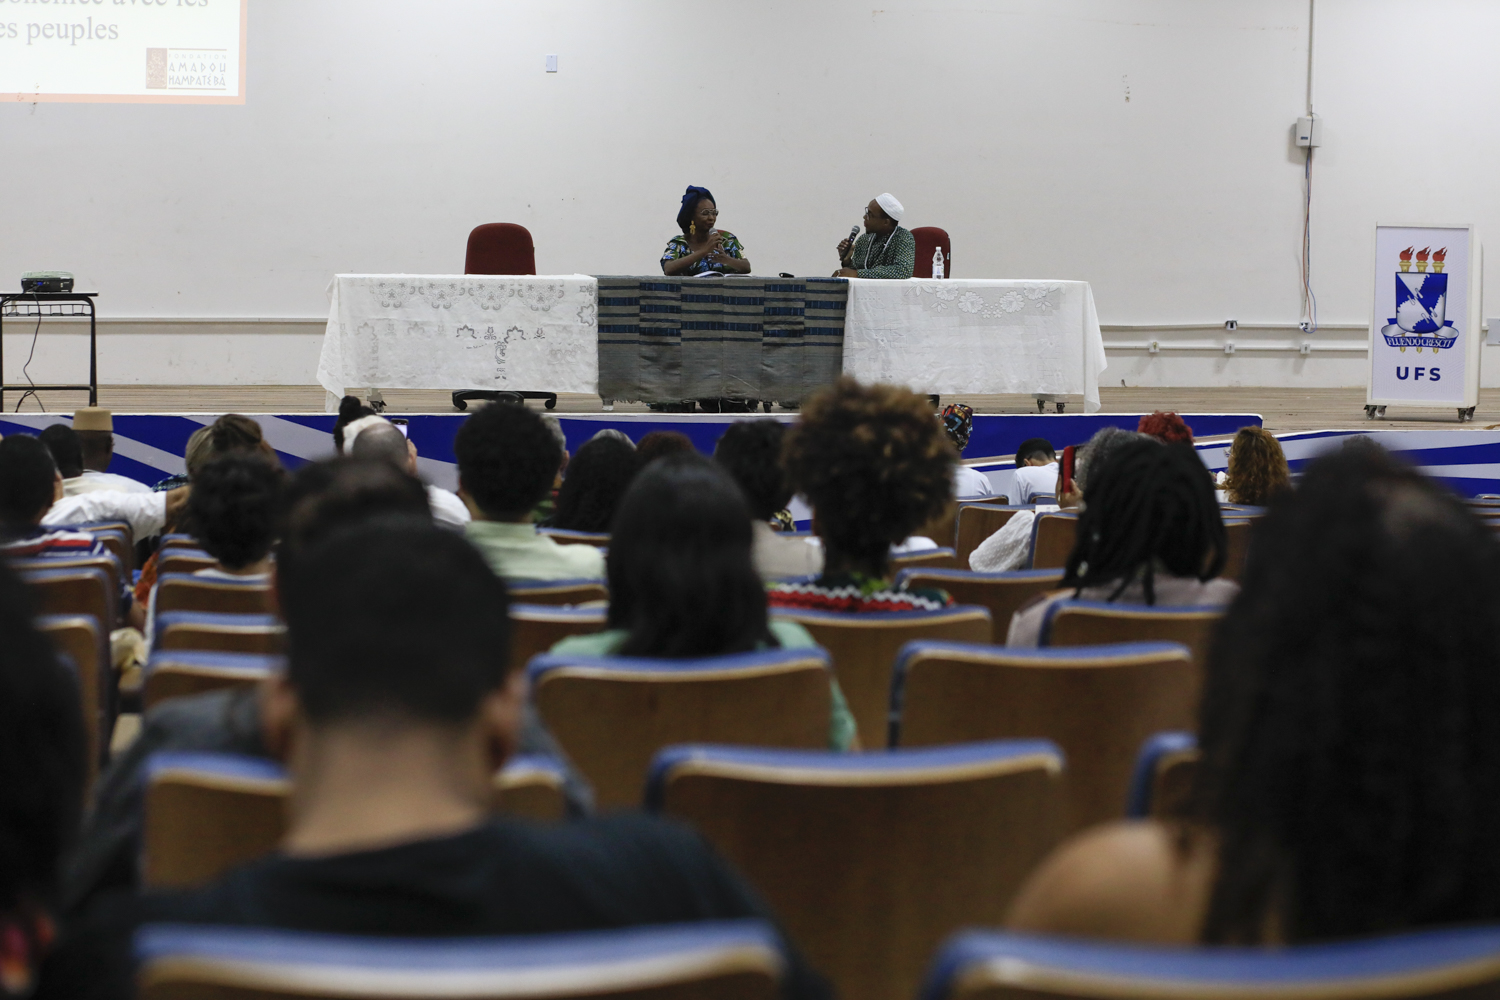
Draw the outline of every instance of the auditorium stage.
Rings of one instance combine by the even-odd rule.
[[[1101,414],[1146,412],[1159,409],[1188,413],[1260,413],[1266,428],[1276,433],[1313,430],[1406,429],[1460,428],[1453,410],[1390,409],[1388,420],[1366,421],[1363,410],[1365,391],[1361,388],[1325,388],[1303,389],[1248,387],[1184,388],[1132,388],[1101,386]],[[296,386],[192,386],[100,385],[100,405],[122,413],[242,412],[249,413],[323,413],[326,393],[316,384]],[[454,413],[448,394],[439,390],[384,390],[390,413]],[[1035,399],[1025,395],[945,397],[944,402],[966,402],[982,414],[1036,414]],[[1479,429],[1500,424],[1500,390],[1482,389],[1473,422],[1463,429]],[[561,394],[557,413],[602,413],[598,396]],[[86,403],[86,393],[42,393],[48,412],[67,412]],[[614,413],[647,413],[644,404],[616,404]],[[1068,400],[1067,412],[1082,413],[1082,398]],[[27,399],[21,413],[40,413],[35,400]],[[17,395],[7,391],[5,410],[14,411]]]

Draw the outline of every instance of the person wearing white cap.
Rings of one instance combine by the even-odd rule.
[[[899,225],[905,209],[891,193],[883,193],[868,204],[863,219],[866,232],[853,242],[846,238],[837,247],[842,267],[833,277],[885,279],[909,279],[914,275],[916,246],[914,235]]]

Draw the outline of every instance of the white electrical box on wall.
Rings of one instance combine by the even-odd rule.
[[[1321,145],[1321,119],[1315,115],[1297,118],[1295,129],[1296,145],[1300,147],[1317,147]]]

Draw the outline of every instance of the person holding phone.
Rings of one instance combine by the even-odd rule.
[[[696,276],[710,274],[748,274],[752,267],[745,255],[743,246],[735,235],[716,227],[718,212],[713,195],[706,188],[690,185],[683,196],[676,222],[682,232],[669,241],[660,262],[664,274],[668,276]]]

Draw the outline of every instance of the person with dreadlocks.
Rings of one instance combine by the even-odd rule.
[[[1198,731],[1202,757],[1184,818],[1172,821],[1122,822],[1096,828],[1061,846],[1023,889],[1011,913],[1011,926],[1019,930],[1171,943],[1298,944],[1500,920],[1500,744],[1492,730],[1500,711],[1500,544],[1453,494],[1370,444],[1335,451],[1311,464],[1297,491],[1277,494],[1256,531],[1257,554],[1210,650]]]
[[[1042,629],[1052,603],[1073,598],[1134,604],[1170,606],[1228,604],[1239,591],[1235,582],[1217,578],[1226,561],[1226,535],[1210,475],[1191,446],[1136,439],[1123,444],[1089,472],[1077,527],[1077,541],[1066,565],[1062,589],[1018,610],[1010,623],[1007,646],[1038,646]]]

